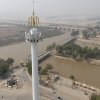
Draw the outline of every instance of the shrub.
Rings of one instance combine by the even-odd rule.
[[[75,79],[74,75],[71,75],[70,78],[71,80],[75,80]]]
[[[47,64],[45,68],[46,70],[50,70],[54,68],[53,67],[51,64]]]
[[[94,93],[94,95],[93,93],[90,99],[91,100],[100,100],[100,95],[98,95]]]
[[[48,71],[49,70],[43,69],[40,71],[40,75],[47,75]]]

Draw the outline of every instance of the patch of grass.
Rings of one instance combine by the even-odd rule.
[[[92,100],[100,100],[100,95],[92,94],[91,98],[89,99]]]

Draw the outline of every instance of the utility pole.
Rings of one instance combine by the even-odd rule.
[[[36,15],[35,17],[34,8],[33,6],[33,14],[29,19],[29,26],[30,26],[33,28],[29,31],[31,32],[25,33],[25,37],[26,41],[30,43],[31,45],[31,54],[32,68],[32,88],[33,100],[40,100],[39,86],[39,82],[38,69],[38,52],[37,43],[43,39],[43,37],[41,33],[39,32],[38,31],[36,27],[37,26],[39,22],[39,19]]]

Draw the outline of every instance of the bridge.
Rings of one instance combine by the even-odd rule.
[[[38,57],[38,62],[41,63],[42,62],[49,57],[50,57],[51,54],[53,50],[49,51],[45,51],[39,54]],[[70,37],[68,37],[62,41],[59,42],[59,44],[58,42],[56,46],[61,45],[65,45],[63,44],[68,43],[75,39],[77,37],[68,36]],[[26,61],[30,61],[31,59],[31,55],[29,55],[26,59]]]
[[[21,26],[27,26],[28,22],[27,21],[17,20],[15,20],[11,19],[13,20],[6,19],[8,20],[0,19],[0,25],[8,25]]]
[[[38,55],[38,62],[40,63],[49,57],[51,53],[51,51],[45,51],[41,53]],[[26,59],[26,61],[31,61],[31,55],[28,55]]]
[[[51,55],[51,51],[46,51],[42,53],[38,56],[38,62],[40,63],[46,59]]]
[[[75,37],[70,36],[65,39],[59,42],[58,42],[56,46],[61,45],[63,45],[72,41],[77,38]]]

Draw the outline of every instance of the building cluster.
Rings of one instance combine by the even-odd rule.
[[[40,76],[40,80],[39,80],[41,85],[45,86],[46,87],[53,88],[53,84],[59,80],[60,80],[60,76],[58,75],[52,74],[51,74],[44,76]]]

